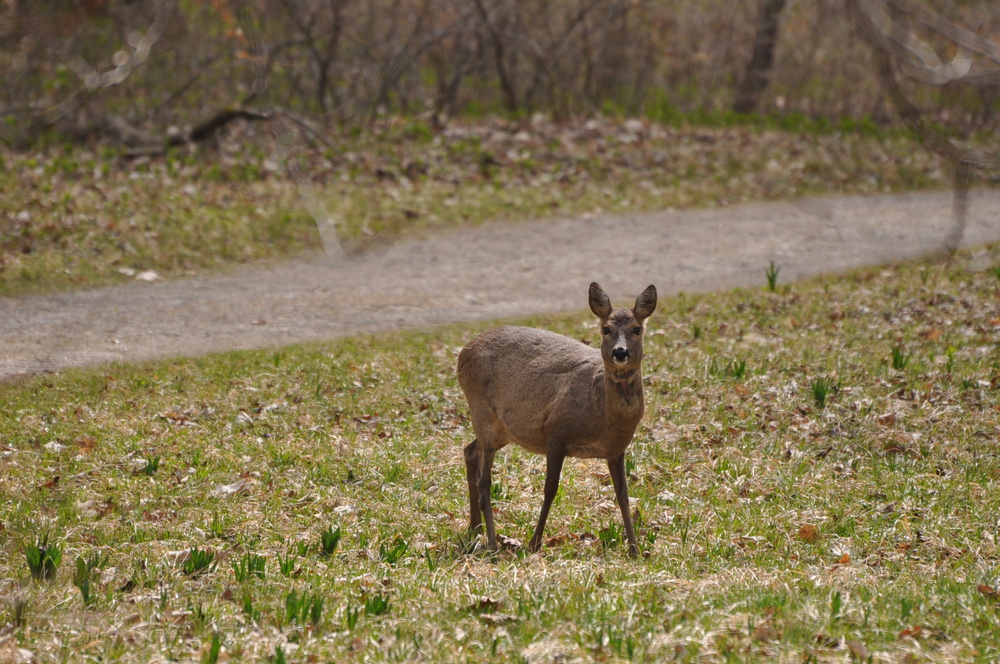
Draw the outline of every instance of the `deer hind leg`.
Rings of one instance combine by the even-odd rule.
[[[473,533],[478,532],[482,524],[482,512],[480,507],[479,488],[480,464],[481,446],[477,438],[464,448],[464,455],[467,473],[470,507],[470,518],[469,531]]]
[[[492,468],[495,453],[495,449],[489,446],[480,444],[479,449],[478,491],[479,509],[485,522],[487,534],[487,542],[490,550],[497,550],[497,540],[491,504]]]
[[[627,487],[624,459],[624,455],[608,459],[608,465],[616,496],[616,500],[619,506],[623,519],[626,537],[628,542],[630,556],[638,556],[639,551],[630,514],[630,508]]]

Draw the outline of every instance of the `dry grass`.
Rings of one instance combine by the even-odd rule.
[[[0,622],[0,659],[11,662],[18,647],[42,661],[211,659],[212,634],[221,634],[223,659],[273,662],[279,646],[285,661],[661,661],[992,662],[998,655],[998,534],[1000,281],[993,272],[968,272],[960,265],[909,264],[766,290],[764,268],[758,289],[663,299],[647,338],[647,414],[630,453],[629,468],[643,558],[627,558],[604,466],[595,462],[568,463],[540,556],[509,548],[496,557],[468,552],[462,447],[471,434],[453,371],[456,352],[480,327],[351,339],[323,345],[67,373],[0,385]],[[495,473],[498,529],[508,537],[527,538],[539,507],[543,460],[510,449],[500,455]],[[31,581],[21,546],[45,532],[65,550],[53,581]],[[99,553],[107,558],[96,570],[92,603],[86,608],[71,573],[77,557]],[[589,315],[526,322],[594,341],[598,333]],[[183,564],[194,548],[213,551],[218,566],[199,574],[185,574]],[[265,558],[265,577],[239,580],[232,566],[249,553]],[[290,592],[323,600],[316,622],[287,602]],[[338,525],[344,534],[332,556],[320,552],[320,533]],[[832,386],[821,408],[811,386],[820,377]],[[909,357],[904,369],[892,368],[893,347]],[[407,547],[394,563],[388,559],[401,540]]]

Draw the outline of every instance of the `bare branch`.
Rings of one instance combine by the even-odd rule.
[[[954,24],[943,17],[909,0],[884,0],[892,11],[917,17],[920,23],[952,41],[959,54],[951,63],[942,61],[935,51],[894,18],[891,12],[877,0],[848,0],[848,7],[862,36],[872,49],[878,73],[885,89],[904,121],[929,149],[953,161],[955,168],[953,212],[954,226],[944,243],[944,250],[951,255],[958,249],[965,227],[967,204],[967,194],[974,169],[1000,171],[1000,154],[981,149],[945,135],[941,130],[924,121],[922,112],[904,91],[896,74],[901,73],[920,82],[936,85],[953,82],[970,83],[969,78],[975,63],[991,75],[1000,78],[1000,68],[995,61],[995,54],[1000,52],[1000,44],[993,44]],[[971,56],[973,52],[990,54],[973,64]]]

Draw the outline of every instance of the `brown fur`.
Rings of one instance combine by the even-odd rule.
[[[590,286],[590,307],[600,321],[602,340],[600,351],[553,332],[530,328],[507,326],[487,331],[470,342],[458,356],[458,378],[470,407],[475,438],[465,449],[470,505],[470,530],[477,531],[485,520],[489,548],[497,548],[490,493],[494,453],[513,442],[531,452],[545,455],[547,468],[543,504],[529,550],[538,550],[549,510],[557,491],[564,457],[607,459],[631,554],[639,553],[629,510],[623,457],[641,418],[644,407],[641,372],[643,324],[656,308],[656,289],[651,285],[637,298],[633,309],[613,309],[609,298],[596,282]]]

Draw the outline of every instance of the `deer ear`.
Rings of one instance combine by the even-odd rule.
[[[598,318],[605,320],[610,317],[613,310],[609,297],[598,283],[594,282],[590,284],[589,297],[589,304],[592,311]]]
[[[636,318],[641,322],[652,315],[656,307],[657,301],[657,293],[654,286],[650,285],[637,297],[633,311]]]

